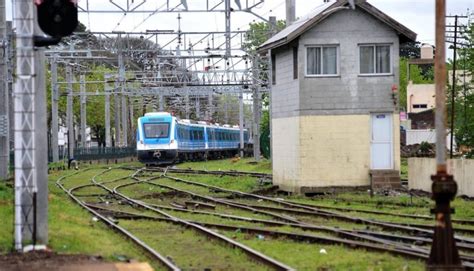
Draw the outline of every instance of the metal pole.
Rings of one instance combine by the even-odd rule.
[[[122,37],[120,33],[118,36],[118,54],[119,76],[119,81],[121,97],[121,122],[122,130],[121,140],[121,146],[126,147],[128,146],[128,116],[127,103],[127,99],[125,91],[125,67],[123,59],[123,54]]]
[[[74,131],[74,123],[73,118],[74,120],[73,109],[73,79],[72,68],[68,63],[66,66],[66,79],[68,83],[67,90],[67,103],[66,120],[68,135],[68,160],[71,161],[74,157],[74,148],[75,144]]]
[[[0,32],[1,46],[3,53],[0,57],[0,180],[9,178],[9,163],[10,165],[9,156],[10,152],[9,141],[10,134],[9,127],[9,98],[7,74],[7,60],[8,54],[6,53],[8,49],[8,43],[6,29],[6,21],[5,0],[0,0]]]
[[[244,157],[244,112],[243,93],[243,88],[240,88],[239,99],[239,119],[240,139],[240,157]]]
[[[185,100],[185,118],[188,119],[190,118],[190,114],[189,101],[189,93],[188,89],[186,89]]]
[[[36,165],[36,151],[35,140],[36,136],[35,125],[36,96],[35,79],[35,60],[33,39],[35,22],[34,13],[34,5],[33,1],[27,0],[15,0],[14,18],[17,31],[16,36],[16,64],[17,62],[15,89],[13,94],[14,100],[14,113],[15,123],[14,127],[15,149],[15,250],[22,250],[23,247],[24,237],[31,238],[31,221],[33,213],[32,198],[33,194],[37,192],[36,179],[37,172]]]
[[[105,97],[104,95],[105,101],[105,147],[110,147],[112,146],[111,133],[110,106],[110,88],[108,84],[106,84],[105,89]]]
[[[230,0],[224,0],[225,2],[225,24],[226,32],[225,36],[226,42],[226,50],[225,54],[226,58],[227,58],[231,56],[231,7]]]
[[[257,57],[255,57],[252,64],[253,66],[253,110],[254,116],[253,127],[254,125],[253,132],[253,143],[254,157],[255,161],[260,162],[260,125],[261,115],[260,111],[261,107],[261,102],[259,90],[257,83],[258,72],[257,71],[258,68]]]
[[[122,128],[122,145],[123,147],[127,147],[128,145],[128,119],[129,115],[128,110],[127,98],[124,92],[121,96],[121,106],[122,122],[121,120]]]
[[[196,96],[195,104],[196,110],[195,108],[196,119],[199,120],[200,118],[200,97],[198,96]]]
[[[450,217],[453,210],[450,207],[450,201],[455,197],[457,190],[457,185],[452,175],[448,175],[447,171],[446,156],[446,81],[447,81],[446,66],[445,28],[446,16],[446,0],[436,0],[436,45],[437,51],[435,59],[436,110],[435,122],[436,126],[436,151],[437,173],[430,178],[433,180],[432,189],[432,196],[436,203],[435,209],[431,210],[435,215],[435,222],[433,239],[430,256],[428,262],[427,270],[464,270],[461,263],[454,238],[454,234]]]
[[[57,62],[58,56],[54,54],[51,64],[51,86],[52,90],[51,99],[51,140],[52,162],[59,162],[59,153],[58,134],[59,130],[58,117],[58,113],[59,91],[59,87],[57,83]]]
[[[451,116],[450,143],[450,158],[453,159],[453,151],[454,131],[455,111],[456,81],[456,75],[457,49],[457,45],[458,15],[455,15],[454,46],[453,66],[452,79],[451,101]]]
[[[159,111],[162,112],[164,111],[164,96],[165,95],[161,94],[159,96]]]
[[[86,147],[86,137],[87,117],[86,108],[87,98],[86,94],[85,75],[81,73],[80,78],[80,83],[81,81],[80,88],[80,127],[81,143],[81,147],[84,148]]]
[[[211,92],[208,96],[208,118],[207,118],[210,123],[213,119],[214,112],[213,101],[213,95]]]
[[[115,91],[119,88],[119,84],[116,80],[115,84],[114,103],[114,114],[115,134],[115,147],[120,147],[121,145],[121,139],[120,112],[120,99],[119,94]]]
[[[130,130],[131,140],[132,140],[131,144],[136,141],[136,132],[134,128],[135,128],[134,109],[134,105],[133,98],[131,97],[129,97],[129,121],[130,127],[129,125]]]
[[[36,80],[35,84],[36,88],[36,107],[35,114],[36,136],[35,140],[36,150],[36,171],[37,169],[36,179],[37,189],[33,195],[35,195],[33,202],[35,206],[34,211],[37,218],[33,219],[34,223],[33,231],[36,236],[36,242],[39,244],[48,244],[48,166],[47,113],[46,77],[46,71],[45,66],[46,62],[44,49],[37,48],[35,53],[36,57]],[[39,27],[37,27],[36,33],[40,33]]]
[[[224,95],[224,122],[227,124],[229,122],[228,101],[228,95]]]

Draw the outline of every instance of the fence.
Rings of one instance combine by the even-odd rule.
[[[136,147],[112,147],[106,148],[94,147],[92,148],[75,148],[73,156],[75,160],[82,161],[92,160],[111,159],[118,159],[123,158],[132,157],[136,156]],[[68,151],[67,148],[60,148],[59,155],[59,161],[67,159],[68,155]],[[10,161],[11,167],[13,167],[14,159],[14,153],[12,150],[10,153]],[[48,162],[52,162],[52,154],[50,150],[48,153]]]

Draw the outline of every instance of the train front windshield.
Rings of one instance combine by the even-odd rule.
[[[169,123],[146,123],[148,124],[144,124],[144,130],[145,138],[168,138],[169,136]]]

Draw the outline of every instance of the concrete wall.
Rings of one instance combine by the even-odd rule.
[[[299,107],[299,82],[297,79],[293,79],[293,53],[292,48],[288,50],[285,50],[279,53],[275,53],[276,69],[276,84],[272,86],[272,118],[283,118],[297,116]]]
[[[410,81],[407,87],[407,109],[409,113],[416,113],[428,110],[429,109],[433,109],[435,106],[435,84],[414,84]],[[412,108],[416,104],[427,104],[427,108]]]
[[[399,85],[399,39],[396,33],[390,28],[363,11],[358,9],[339,11],[301,36],[299,42],[299,49],[300,111],[300,115],[327,115],[368,114],[372,112],[394,112],[398,110],[391,99],[392,85]],[[336,77],[305,77],[305,71],[306,45],[339,45],[339,65],[340,74]],[[363,76],[359,74],[360,65],[359,44],[381,43],[391,45],[392,61],[392,74],[383,76]]]
[[[300,160],[300,141],[299,137],[300,131],[300,118],[296,117],[292,117],[290,118],[281,118],[272,120],[272,141],[273,173],[273,180],[275,185],[279,185],[283,189],[289,191],[293,191],[293,187],[297,186],[297,181],[299,178],[299,173],[301,165]]]
[[[410,158],[408,161],[408,168],[409,172],[408,177],[409,189],[415,189],[422,190],[427,192],[431,192],[431,183],[432,185],[431,176],[436,172],[436,163],[435,159],[429,158]],[[453,174],[458,186],[458,195],[466,195],[474,198],[474,160],[465,160],[457,159],[455,160],[449,160],[448,164],[450,169],[450,173]]]
[[[352,186],[360,186],[369,185],[370,155],[370,115],[340,115],[338,116],[305,116],[300,118],[300,150],[301,163],[300,176],[297,182],[298,186],[311,187]]]

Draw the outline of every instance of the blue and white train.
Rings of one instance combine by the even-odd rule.
[[[166,112],[155,112],[153,113],[148,113],[138,119],[137,140],[137,152],[139,161],[148,164],[169,164],[181,161],[191,160],[212,159],[235,155],[239,152],[240,136],[240,132],[239,128],[227,126],[210,125],[203,122],[193,123],[188,120],[180,120]],[[244,130],[244,142],[246,146],[249,144],[248,130]]]

